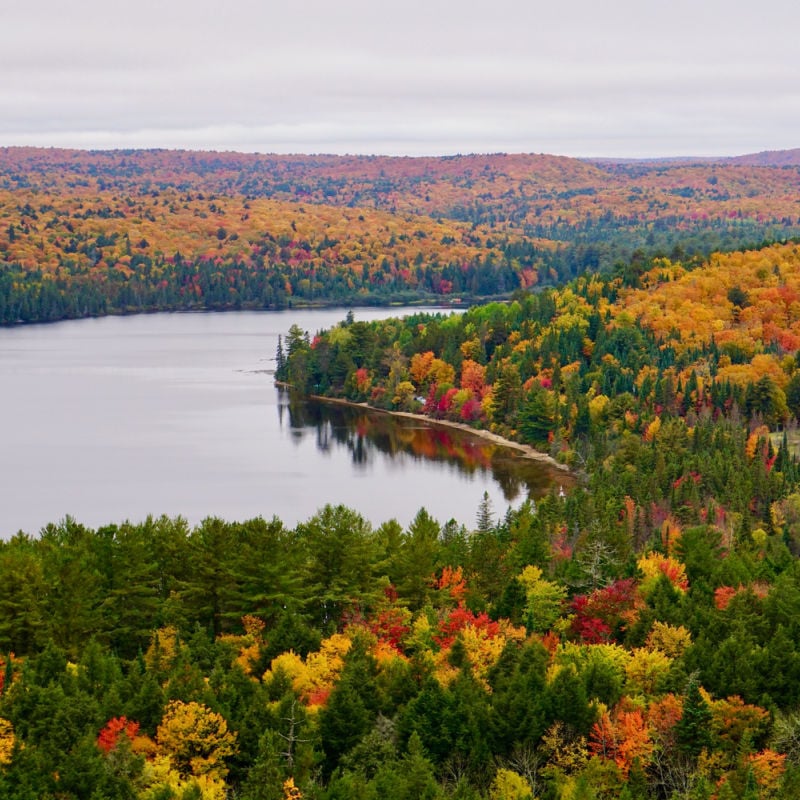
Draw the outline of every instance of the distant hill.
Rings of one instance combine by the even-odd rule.
[[[727,159],[727,163],[752,166],[778,167],[789,166],[800,166],[800,147],[795,149],[771,151],[763,151],[758,153],[745,155]]]
[[[800,148],[793,149],[769,151],[730,157],[712,156],[662,157],[650,158],[589,158],[583,159],[586,163],[606,168],[612,166],[624,165],[629,167],[636,166],[648,168],[657,167],[678,167],[692,165],[701,165],[705,166],[717,164],[730,165],[768,167],[800,166]]]
[[[0,147],[0,321],[38,320],[158,308],[278,307],[295,302],[373,303],[424,298],[508,296],[511,292],[662,255],[695,262],[718,250],[731,250],[800,235],[800,171],[786,168],[789,155],[763,154],[742,159],[773,158],[780,166],[733,159],[706,160],[594,161],[540,154],[461,155],[435,158],[315,155],[280,155],[159,150],[94,151]]]

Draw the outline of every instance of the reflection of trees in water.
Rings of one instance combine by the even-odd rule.
[[[375,452],[412,459],[416,461],[431,460],[469,474],[491,474],[500,487],[506,500],[511,502],[522,496],[540,496],[547,491],[554,479],[554,471],[545,465],[517,456],[507,449],[456,430],[431,426],[381,413],[370,413],[344,406],[308,401],[282,392],[278,401],[288,413],[289,424],[293,437],[301,440],[305,432],[314,430],[317,448],[322,452],[330,452],[335,446],[344,447],[350,452],[353,464],[362,469],[369,465]]]
[[[495,455],[492,464],[492,474],[502,491],[506,501],[511,502],[523,495],[529,497],[539,497],[548,491],[555,478],[553,469],[543,464],[517,456],[509,455],[509,451],[502,449]]]
[[[517,499],[523,490],[524,485],[524,481],[504,465],[498,465],[493,471],[494,477],[501,489],[505,500],[510,503]]]
[[[368,431],[360,430],[360,426],[355,424],[348,409],[307,401],[288,392],[280,392],[279,405],[288,410],[289,424],[294,439],[301,440],[306,432],[314,431],[317,449],[324,453],[332,451],[335,446],[345,447],[350,451],[353,463],[360,468],[366,467],[370,461],[370,444],[368,440]]]

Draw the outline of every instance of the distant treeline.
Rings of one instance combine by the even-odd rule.
[[[435,298],[467,301],[497,297],[661,257],[697,264],[713,252],[741,249],[754,242],[781,241],[800,234],[800,223],[793,199],[800,187],[797,168],[725,163],[626,165],[597,164],[546,156],[476,156],[447,159],[401,159],[255,156],[155,151],[88,153],[10,148],[0,152],[0,324],[143,311],[189,309],[283,308],[297,303],[375,304]]]

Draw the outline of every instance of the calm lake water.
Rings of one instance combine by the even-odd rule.
[[[345,503],[377,524],[394,517],[406,526],[422,505],[441,523],[453,518],[471,528],[484,491],[488,491],[498,514],[527,495],[544,492],[554,478],[551,470],[470,436],[328,405],[294,402],[272,384],[277,339],[295,323],[312,333],[343,320],[346,309],[296,311],[150,315],[73,321],[0,330],[0,410],[3,422],[0,467],[0,538],[6,538],[19,530],[35,534],[44,524],[71,516],[90,527],[153,515],[183,516],[193,524],[210,515],[235,520],[275,515],[291,526],[311,516],[325,503]],[[407,313],[408,309],[356,309],[357,321]]]

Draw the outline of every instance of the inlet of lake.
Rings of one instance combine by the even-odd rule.
[[[349,505],[376,525],[392,518],[407,526],[421,506],[442,523],[452,519],[471,528],[485,490],[498,516],[526,497],[545,493],[563,474],[497,445],[458,431],[343,407],[296,400],[273,385],[277,341],[294,323],[312,333],[340,322],[346,309],[268,312],[172,313],[82,320],[0,329],[0,409],[3,418],[0,451],[0,539],[22,530],[35,535],[47,522],[58,522],[68,515],[90,527],[155,515],[182,516],[194,525],[209,515],[231,520],[276,516],[291,526],[307,519],[326,503]],[[366,321],[411,313],[412,309],[355,309],[355,319]]]

